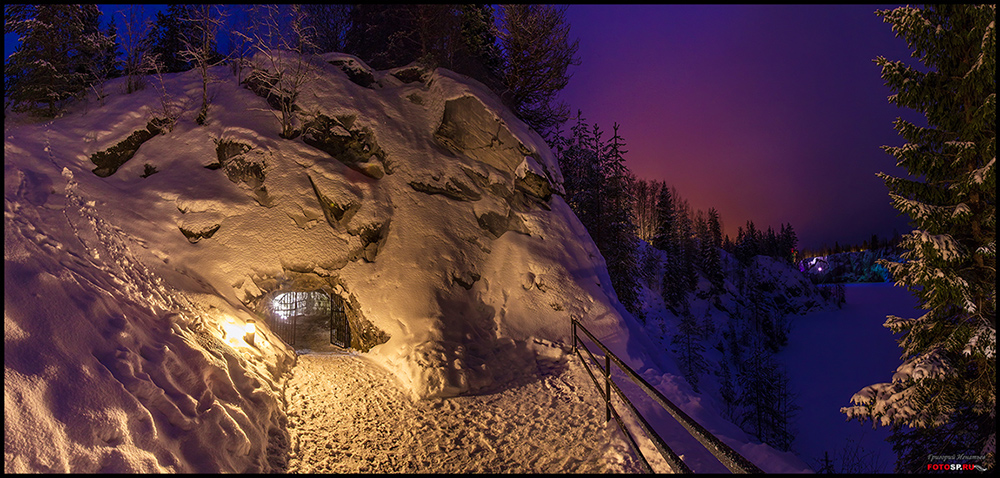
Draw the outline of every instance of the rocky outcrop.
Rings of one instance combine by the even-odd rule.
[[[262,187],[265,179],[266,159],[267,153],[246,144],[230,140],[218,140],[216,150],[218,163],[225,172],[229,180],[235,183],[244,183],[255,189]]]
[[[216,224],[197,230],[193,230],[180,226],[179,228],[182,233],[188,240],[192,244],[196,243],[203,239],[211,238],[220,228],[222,224]]]
[[[345,116],[334,118],[319,114],[306,124],[302,138],[306,144],[323,151],[347,166],[373,179],[380,179],[386,174],[393,173],[386,160],[386,155],[375,139],[373,132],[368,127],[352,128],[354,121],[354,116]]]
[[[503,172],[510,174],[521,164],[525,156],[531,153],[510,131],[502,120],[486,107],[480,100],[473,96],[464,96],[446,102],[442,120],[434,135],[439,144],[454,154],[487,164]]]
[[[373,71],[356,59],[344,57],[329,61],[329,63],[341,69],[347,76],[350,81],[362,87],[373,89],[377,82]]]
[[[97,167],[93,170],[94,174],[100,177],[108,177],[115,173],[119,168],[134,156],[142,144],[163,132],[169,122],[164,119],[154,118],[148,122],[146,128],[135,131],[126,139],[105,150],[94,153],[90,159]]]
[[[511,209],[506,216],[500,214],[492,211],[489,211],[477,217],[478,224],[484,230],[490,233],[494,238],[498,238],[508,231],[513,231],[523,234],[530,235],[530,233],[519,216],[516,215]]]
[[[390,221],[386,220],[385,222],[372,224],[363,227],[357,234],[361,242],[361,250],[360,257],[368,262],[374,262],[380,250],[384,245],[388,237]]]
[[[321,191],[312,176],[308,176],[309,181],[317,198],[319,205],[323,212],[328,224],[336,230],[346,230],[349,222],[361,207],[360,203],[355,201],[351,201],[341,204],[331,199],[328,195]]]
[[[408,183],[413,189],[428,194],[439,194],[458,201],[479,201],[482,197],[481,193],[456,178],[431,178],[431,181],[412,181]]]

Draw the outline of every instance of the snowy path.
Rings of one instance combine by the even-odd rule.
[[[285,390],[292,446],[288,469],[289,473],[543,473],[625,473],[642,471],[613,421],[606,425],[598,394],[579,364],[571,359],[564,371],[551,373],[493,394],[413,401],[388,371],[363,356],[354,354],[312,354],[301,355]]]

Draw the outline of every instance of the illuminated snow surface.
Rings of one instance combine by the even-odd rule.
[[[613,421],[606,425],[595,387],[576,361],[557,361],[507,388],[486,394],[445,399],[413,400],[390,373],[359,354],[302,354],[286,389],[292,449],[288,472],[301,473],[629,473],[642,471]]]
[[[420,81],[405,84],[386,72],[374,72],[378,88],[360,87],[329,60],[364,66],[350,57],[334,54],[312,59],[317,78],[299,99],[305,113],[322,112],[373,132],[393,168],[380,178],[368,176],[303,143],[278,137],[278,121],[264,99],[237,85],[227,67],[214,67],[207,124],[195,125],[202,84],[196,71],[164,76],[164,96],[156,79],[132,95],[121,94],[122,78],[107,84],[105,105],[92,99],[57,119],[41,121],[5,114],[4,175],[4,472],[46,473],[362,471],[529,471],[562,472],[638,471],[635,460],[615,426],[605,424],[598,393],[569,351],[570,313],[582,317],[586,326],[678,407],[767,472],[807,472],[811,469],[797,456],[757,442],[720,414],[715,392],[695,393],[678,372],[672,355],[617,302],[600,252],[560,196],[516,211],[499,197],[510,193],[517,178],[543,175],[557,191],[562,178],[549,148],[478,84],[446,70],[431,72]],[[288,270],[338,278],[356,300],[364,317],[392,338],[367,352],[338,357],[295,352],[259,323],[252,346],[241,338],[243,324],[256,316],[243,301],[260,293],[261,278],[282,276]],[[96,177],[90,155],[116,145],[162,112],[164,97],[184,111],[175,129],[144,142],[134,157],[109,177]],[[637,404],[668,443],[697,472],[725,472],[719,463],[664,413],[633,388]],[[252,145],[245,162],[264,166],[266,192],[210,167],[221,139]],[[433,137],[447,114],[465,114],[466,140],[494,136],[509,147],[503,155],[450,151]],[[389,221],[388,236],[377,252],[361,244],[359,229]],[[332,224],[317,200],[319,190],[328,201],[361,206]],[[213,236],[191,243],[179,229],[205,230],[220,224]],[[508,231],[488,231],[481,218],[510,218]],[[371,173],[381,167],[374,158],[363,165]],[[459,191],[464,199],[426,191]],[[160,171],[142,178],[146,163]]]

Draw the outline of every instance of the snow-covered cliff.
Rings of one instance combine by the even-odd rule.
[[[565,347],[569,340],[571,314],[580,317],[603,341],[647,375],[663,369],[648,339],[615,298],[604,262],[586,231],[562,199],[559,167],[547,145],[476,82],[444,70],[427,71],[414,67],[374,72],[353,56],[330,54],[308,59],[308,79],[298,93],[292,135],[281,136],[283,93],[276,86],[274,64],[257,57],[256,62],[270,72],[239,86],[227,67],[212,68],[207,121],[197,124],[202,81],[196,71],[149,79],[146,89],[126,96],[116,81],[106,86],[109,98],[82,103],[55,120],[5,118],[4,190],[5,208],[5,472],[269,472],[283,469],[287,445],[282,388],[296,353],[262,324],[259,309],[270,291],[299,285],[320,286],[344,298],[360,331],[354,346],[395,374],[415,398],[446,397],[494,388],[531,367],[540,342]],[[244,339],[244,326],[257,320],[253,343]]]

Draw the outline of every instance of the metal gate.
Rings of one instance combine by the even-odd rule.
[[[265,306],[265,314],[269,329],[291,347],[316,345],[316,333],[320,327],[329,329],[329,344],[347,348],[350,344],[350,332],[342,298],[322,290],[302,291],[291,290],[276,292]]]
[[[330,326],[330,344],[339,346],[345,348],[349,348],[350,344],[350,331],[344,306],[344,302],[342,298],[338,296],[333,296],[331,303]]]

